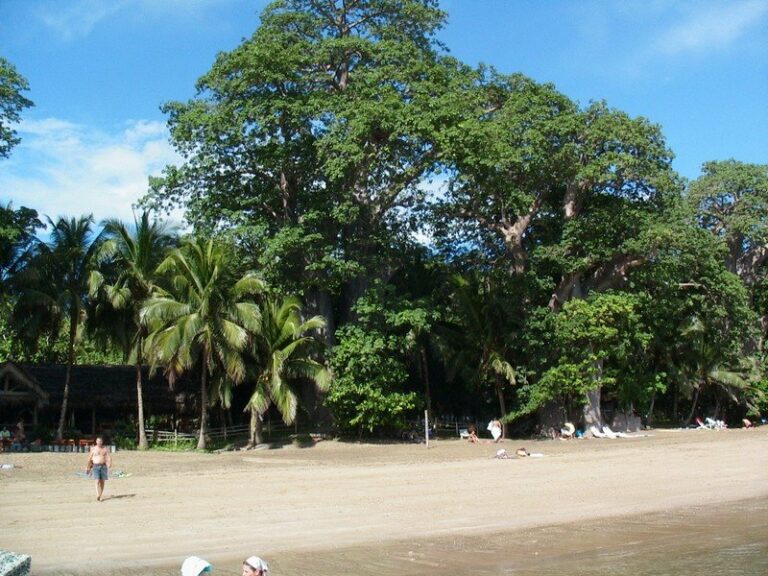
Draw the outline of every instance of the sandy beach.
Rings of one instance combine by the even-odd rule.
[[[217,574],[238,574],[241,559],[255,553],[271,560],[274,574],[300,574],[312,552],[327,559],[355,547],[385,548],[407,541],[423,546],[443,540],[481,537],[492,543],[494,535],[560,526],[620,526],[623,520],[651,514],[673,520],[699,510],[730,505],[750,508],[746,501],[768,499],[768,426],[752,430],[654,430],[634,438],[557,441],[505,440],[500,446],[511,452],[520,445],[544,457],[503,460],[493,458],[499,445],[488,443],[472,445],[460,440],[440,440],[429,444],[374,444],[322,441],[310,447],[285,446],[280,448],[210,454],[124,451],[113,454],[113,468],[128,475],[108,481],[105,502],[96,502],[93,481],[76,474],[85,467],[85,453],[0,454],[0,462],[17,466],[0,471],[0,548],[32,555],[34,574],[176,574],[183,558],[194,553],[214,563]]]

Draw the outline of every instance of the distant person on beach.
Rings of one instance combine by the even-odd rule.
[[[469,425],[467,429],[468,437],[467,435],[467,440],[471,443],[478,443],[479,441],[477,434],[476,429],[474,425]]]
[[[24,423],[22,419],[18,423],[13,435],[11,449],[14,451],[19,451],[23,450],[26,438],[24,427]]]
[[[498,419],[493,419],[488,425],[487,429],[491,432],[494,442],[499,442],[501,438],[503,429],[501,424]]]
[[[110,452],[107,447],[103,445],[103,438],[100,436],[96,438],[96,443],[90,450],[86,471],[89,475],[92,474],[96,482],[97,501],[102,501],[103,492],[105,486],[105,482],[108,478],[108,470],[112,463]]]
[[[11,432],[6,428],[8,427],[4,427],[0,432],[0,451],[5,451],[6,447],[11,448]]]
[[[212,565],[203,559],[196,556],[190,556],[183,561],[181,568],[181,576],[199,576],[203,574],[211,573],[213,569]]]
[[[267,563],[258,556],[252,556],[243,561],[242,576],[266,576],[269,570]]]

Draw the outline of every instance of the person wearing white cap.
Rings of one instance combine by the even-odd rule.
[[[267,563],[258,556],[251,556],[243,562],[242,576],[266,576],[269,569]]]
[[[183,561],[181,568],[181,576],[202,576],[200,575],[211,573],[213,569],[210,563],[196,556],[190,556]]]

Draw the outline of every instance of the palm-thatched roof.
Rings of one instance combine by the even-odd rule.
[[[128,365],[77,365],[72,367],[69,396],[69,405],[78,408],[87,408],[134,409],[137,401],[136,392],[136,367]],[[177,378],[172,391],[164,375],[158,371],[151,373],[145,366],[142,370],[142,388],[145,405],[151,405],[154,411],[174,411],[178,403],[185,403],[185,398],[197,390],[188,377]],[[63,364],[25,364],[16,366],[35,379],[53,406],[61,405],[67,366]]]
[[[33,404],[39,407],[47,405],[50,400],[50,394],[42,388],[34,375],[29,373],[25,368],[12,362],[4,362],[0,364],[0,402],[14,404]]]

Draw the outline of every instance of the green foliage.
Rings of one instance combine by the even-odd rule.
[[[537,334],[529,339],[531,350],[539,354],[538,364],[543,372],[535,382],[522,388],[521,394],[525,401],[518,414],[528,413],[553,400],[560,400],[571,410],[584,405],[587,393],[595,388],[614,389],[629,386],[637,376],[636,363],[643,355],[652,338],[639,313],[642,300],[632,294],[610,292],[595,294],[586,299],[570,300],[558,314],[542,310],[532,328],[537,328]]]
[[[7,158],[11,150],[19,141],[16,131],[11,127],[19,122],[21,112],[26,108],[33,107],[33,103],[21,94],[29,89],[28,82],[15,68],[9,61],[0,56],[0,158]]]
[[[552,85],[481,66],[475,69],[449,57],[434,35],[447,21],[436,0],[362,0],[354,3],[283,0],[268,5],[254,34],[233,50],[219,54],[190,101],[166,103],[171,140],[183,161],[151,179],[145,206],[160,209],[182,208],[195,231],[182,248],[166,254],[173,241],[144,213],[133,234],[121,223],[107,222],[104,237],[95,237],[91,218],[51,221],[52,241],[43,244],[33,237],[41,225],[34,210],[0,207],[0,358],[69,362],[113,362],[120,356],[140,364],[146,335],[152,359],[171,379],[184,370],[200,374],[204,430],[208,401],[229,406],[239,382],[253,388],[247,407],[256,416],[275,404],[287,423],[297,416],[298,386],[312,380],[322,390],[329,379],[313,336],[325,338],[335,377],[326,400],[341,430],[361,434],[393,429],[425,400],[430,410],[435,388],[459,400],[448,409],[459,414],[498,403],[501,414],[525,415],[552,401],[576,412],[589,390],[602,389],[611,403],[677,413],[679,404],[692,413],[697,401],[719,410],[765,410],[765,376],[755,358],[764,353],[768,310],[768,167],[731,160],[705,163],[702,176],[687,187],[671,168],[672,154],[658,125],[596,101],[582,107]],[[22,96],[28,84],[5,59],[0,58],[0,158],[19,141],[10,127],[31,103]],[[429,248],[417,248],[416,237],[428,238]],[[445,186],[433,193],[436,176]]]
[[[356,306],[359,322],[346,325],[337,331],[338,345],[333,349],[331,361],[334,377],[325,403],[332,411],[338,428],[346,432],[367,433],[391,431],[401,425],[407,413],[417,408],[418,394],[407,389],[410,378],[408,367],[409,340],[417,336],[418,331],[429,325],[432,313],[406,300],[397,298],[391,288],[379,285],[367,293]]]
[[[405,363],[401,357],[401,339],[370,329],[366,330],[359,326],[348,326],[341,329],[337,335],[339,342],[333,353],[332,364],[335,375],[325,403],[333,412],[336,424],[340,430],[360,434],[396,428],[402,424],[405,415],[416,407],[416,393],[402,391],[408,379],[408,374]]]
[[[185,242],[182,247],[173,251],[158,267],[157,272],[167,277],[163,288],[157,288],[141,310],[141,320],[152,331],[147,338],[147,348],[151,351],[152,363],[164,367],[167,373],[175,375],[198,366],[201,374],[201,430],[198,448],[206,447],[209,396],[216,399],[228,399],[226,388],[230,383],[240,384],[246,377],[246,361],[244,353],[250,343],[251,335],[259,332],[260,309],[253,298],[264,290],[264,282],[255,273],[248,273],[239,278],[228,246],[209,239],[199,238]]]
[[[296,418],[299,394],[296,387],[298,382],[311,381],[319,392],[327,390],[330,380],[330,374],[324,365],[312,357],[319,349],[318,342],[309,334],[324,327],[325,323],[322,317],[318,316],[303,320],[301,303],[296,298],[286,298],[279,302],[268,296],[261,300],[259,326],[254,336],[252,351],[254,361],[252,378],[255,383],[246,410],[253,413],[251,436],[252,443],[258,442],[256,427],[261,417],[272,404],[276,406],[286,424],[292,424]]]
[[[12,289],[11,282],[14,276],[20,272],[30,259],[37,243],[35,235],[36,231],[44,226],[39,219],[37,211],[23,206],[15,210],[10,202],[5,206],[0,206],[0,296],[7,294]]]
[[[174,442],[163,442],[153,443],[150,448],[152,451],[163,452],[188,452],[197,450],[197,440],[185,438],[184,439],[180,439]]]

